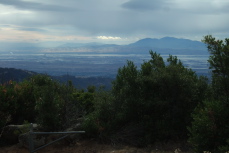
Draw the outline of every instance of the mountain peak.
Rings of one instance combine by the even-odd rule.
[[[138,47],[149,47],[153,49],[156,48],[162,48],[179,49],[204,49],[206,48],[204,44],[202,42],[189,40],[190,39],[186,39],[171,37],[164,37],[160,39],[150,38],[145,38],[138,41],[129,45],[129,46]]]
[[[164,37],[159,40],[178,40],[180,38],[170,37]]]

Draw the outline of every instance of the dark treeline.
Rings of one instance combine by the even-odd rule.
[[[92,85],[96,87],[104,86],[107,90],[111,89],[111,83],[113,79],[114,81],[114,77],[104,77],[100,76],[96,77],[76,77],[71,75],[65,74],[67,75],[55,76],[50,76],[52,79],[57,81],[61,83],[67,83],[70,79],[72,83],[74,87],[75,87],[78,89],[87,89],[88,86]],[[20,69],[10,68],[1,68],[0,66],[0,84],[3,84],[11,80],[12,81],[17,82],[21,82],[26,79],[34,75],[40,74],[35,72]]]
[[[217,40],[210,35],[204,37],[203,43],[206,43],[210,56],[208,60],[212,75],[210,84],[207,77],[199,76],[191,69],[186,68],[179,59],[175,56],[170,55],[166,61],[156,52],[150,51],[151,59],[143,63],[139,69],[133,62],[128,61],[126,65],[120,68],[116,77],[112,84],[112,89],[108,91],[102,88],[96,88],[90,85],[85,91],[78,89],[73,86],[71,81],[65,84],[58,83],[46,75],[35,75],[24,81],[18,83],[11,81],[0,84],[0,126],[1,130],[6,124],[23,124],[25,121],[38,123],[45,131],[61,131],[73,126],[78,123],[78,118],[82,119],[81,129],[86,131],[85,137],[90,138],[95,138],[100,141],[110,143],[120,143],[133,145],[141,147],[158,142],[186,140],[190,144],[195,152],[211,151],[212,152],[225,152],[229,150],[229,90],[229,39],[221,40]]]

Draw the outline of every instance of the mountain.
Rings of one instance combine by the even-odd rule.
[[[160,39],[156,39],[148,38],[142,39],[134,43],[128,45],[128,46],[135,47],[145,47],[160,48],[177,49],[200,49],[198,50],[206,49],[206,47],[204,43],[198,41],[194,41],[187,39],[180,39],[172,37],[165,37]]]
[[[182,39],[171,37],[163,37],[165,38],[158,39],[152,38],[148,38],[142,39],[136,42],[126,45],[107,44],[95,43],[71,43],[63,44],[55,49],[59,51],[57,52],[61,52],[61,50],[66,53],[67,52],[87,53],[96,54],[106,53],[119,54],[148,54],[150,49],[151,50],[155,51],[161,54],[184,54],[188,55],[192,54],[199,54],[203,55],[208,53],[205,44],[199,41],[195,41],[187,39]]]
[[[99,53],[126,54],[148,54],[149,50],[155,51],[159,53],[168,54],[188,54],[193,52],[197,53],[206,54],[207,50],[205,44],[199,41],[195,41],[187,39],[182,39],[171,37],[163,37],[165,38],[158,39],[152,38],[148,38],[142,39],[138,41],[127,45],[105,44],[93,42],[89,43],[70,43],[60,44],[60,42],[33,43],[5,42],[0,42],[0,51],[12,52],[12,53],[16,52],[31,53],[31,51],[34,53],[48,53],[46,52],[53,53],[66,53],[71,52],[71,53],[75,52],[80,53],[91,53],[95,54]]]
[[[91,43],[68,43],[58,46],[59,47],[81,48],[81,47],[88,48],[97,48],[116,47],[120,47],[118,48],[127,47],[145,47],[160,48],[179,49],[206,49],[206,48],[205,44],[199,41],[194,41],[187,39],[182,39],[171,37],[163,37],[165,38],[158,39],[152,38],[148,38],[142,39],[136,42],[126,45],[125,45],[105,44],[93,42]]]

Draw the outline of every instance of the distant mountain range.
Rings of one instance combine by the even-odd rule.
[[[48,42],[37,44],[39,43],[20,43],[0,42],[0,61],[1,65],[0,72],[0,81],[4,82],[8,80],[21,81],[25,78],[37,73],[31,71],[41,72],[40,73],[47,72],[51,75],[61,75],[52,77],[61,82],[65,82],[69,79],[73,80],[73,84],[77,87],[81,88],[85,88],[89,85],[95,85],[97,86],[104,85],[111,88],[111,78],[105,78],[108,76],[115,76],[118,68],[124,65],[126,61],[131,59],[140,65],[142,61],[150,57],[149,54],[149,50],[152,50],[162,55],[168,56],[169,54],[184,57],[184,60],[189,67],[193,68],[201,74],[206,74],[207,70],[206,57],[210,56],[204,43],[198,41],[194,41],[186,39],[180,39],[172,37],[165,37],[160,39],[146,38],[127,45],[106,44],[96,43],[72,43],[60,44],[57,42]],[[19,69],[26,69],[32,71],[17,70]],[[75,77],[75,76],[88,76],[86,77]],[[62,74],[70,74],[74,76],[66,75]],[[191,59],[189,55],[193,55]],[[182,55],[188,55],[186,57]],[[96,77],[90,77],[95,75]],[[102,77],[97,77],[98,76],[104,76]],[[205,56],[198,56],[203,55]]]
[[[176,49],[206,49],[206,47],[204,43],[198,41],[194,41],[186,39],[181,39],[170,37],[165,37],[160,39],[156,39],[148,38],[142,39],[134,43],[128,45],[128,46],[139,47],[146,47],[159,48]]]
[[[142,39],[134,43],[133,43],[126,45],[107,44],[97,43],[67,43],[58,45],[58,43],[52,43],[52,45],[48,45],[48,42],[41,44],[43,43],[10,43],[0,42],[0,51],[21,52],[33,51],[34,52],[47,52],[52,53],[58,52],[68,53],[66,52],[89,53],[115,53],[128,54],[132,53],[137,54],[148,54],[149,50],[157,51],[157,52],[166,54],[169,52],[171,55],[174,51],[176,55],[177,54],[197,54],[195,53],[203,54],[207,54],[207,49],[204,43],[198,41],[194,41],[187,39],[180,39],[172,37],[163,37],[165,38],[158,39],[148,38]]]

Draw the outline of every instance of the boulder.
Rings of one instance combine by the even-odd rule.
[[[74,144],[82,138],[82,134],[70,134],[66,139],[70,144]],[[66,131],[82,131],[81,125],[82,127],[81,123],[78,123],[73,126],[65,130]]]
[[[2,134],[1,137],[6,143],[7,144],[11,144],[9,145],[16,144],[19,142],[19,136],[24,134],[25,133],[29,132],[30,125],[28,124],[24,124],[26,125],[9,125],[5,126],[2,130]],[[38,128],[37,124],[33,124],[33,126],[36,130],[37,126]]]
[[[24,127],[23,125],[7,125],[9,126],[5,126],[2,130],[3,130],[2,133],[2,139],[8,144],[12,144],[10,145],[18,143],[18,136],[23,133]]]
[[[30,136],[29,132],[19,135],[18,140],[19,140],[19,144],[22,148],[23,147],[29,148]],[[45,145],[46,138],[43,136],[39,136],[33,135],[33,143],[35,148],[39,147],[43,145]]]

